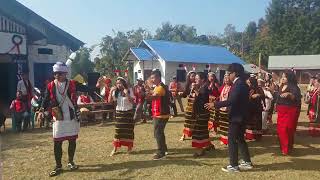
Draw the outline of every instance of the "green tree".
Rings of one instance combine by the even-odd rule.
[[[114,75],[114,70],[117,69],[124,71],[128,67],[132,67],[122,61],[122,59],[131,47],[135,47],[144,39],[148,39],[152,37],[150,33],[146,29],[138,28],[140,29],[123,32],[118,31],[118,32],[114,31],[114,37],[108,35],[104,37],[99,45],[100,49],[100,57],[95,58],[95,64],[96,71],[108,76],[113,77]],[[129,73],[129,77],[132,73]],[[132,72],[132,69],[128,69],[131,71]]]
[[[164,23],[163,23],[161,27],[157,29],[154,38],[158,40],[165,40],[169,41],[182,42],[195,43],[202,39],[198,39],[197,35],[196,28],[192,26],[182,25],[177,25],[173,26],[168,22]]]
[[[92,51],[92,49],[91,48],[83,47],[79,49],[77,54],[71,66],[72,71],[71,74],[72,78],[76,76],[77,74],[81,74],[85,78],[87,73],[92,72],[93,72],[94,68],[94,64],[91,60],[90,58],[90,54]]]
[[[286,55],[307,54],[320,53],[319,48],[319,43],[320,11],[320,0],[273,0],[268,8],[266,17],[270,32],[272,47],[272,54],[282,55]]]

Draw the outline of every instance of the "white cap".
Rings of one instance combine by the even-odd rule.
[[[68,68],[66,64],[62,62],[56,62],[56,64],[54,64],[53,68],[53,72],[61,72],[68,73]]]

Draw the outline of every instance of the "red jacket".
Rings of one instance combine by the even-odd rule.
[[[87,104],[91,103],[91,99],[90,96],[81,95],[80,98],[81,99],[81,103]]]
[[[19,113],[24,112],[26,111],[26,107],[23,101],[19,99],[14,99],[16,100],[13,100],[10,106],[11,107],[9,108],[15,112]]]

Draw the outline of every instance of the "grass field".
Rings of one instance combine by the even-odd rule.
[[[272,130],[273,135],[264,136],[261,142],[249,142],[249,148],[255,168],[250,171],[233,174],[228,174],[221,171],[221,167],[228,164],[227,148],[219,143],[216,138],[212,141],[216,146],[216,150],[208,153],[206,156],[197,159],[193,158],[193,152],[190,139],[180,143],[179,140],[183,126],[183,117],[172,118],[166,128],[167,143],[171,153],[166,159],[158,161],[153,161],[152,157],[156,147],[151,122],[147,124],[138,124],[135,129],[135,142],[134,153],[129,155],[125,153],[127,149],[122,149],[122,153],[118,154],[113,157],[108,156],[112,149],[112,141],[114,133],[114,127],[112,123],[101,126],[96,125],[94,126],[82,127],[79,136],[75,161],[80,167],[78,171],[71,172],[65,169],[64,173],[57,177],[51,179],[62,179],[66,180],[73,179],[236,179],[291,179],[320,179],[320,138],[313,138],[308,136],[307,131],[308,122],[304,112],[302,112],[296,137],[296,143],[293,155],[285,157],[280,155],[279,147],[275,130]],[[3,162],[3,179],[49,179],[48,173],[54,166],[53,145],[50,130],[35,129],[31,132],[20,134],[15,134],[8,132],[1,134],[1,158]],[[63,148],[63,164],[66,165],[67,157],[67,143],[65,142]],[[276,115],[274,115],[274,123]]]

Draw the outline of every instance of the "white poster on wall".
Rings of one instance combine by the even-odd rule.
[[[26,40],[26,36],[24,35],[14,33],[10,33],[0,32],[0,54],[17,54],[26,55],[27,53]]]

